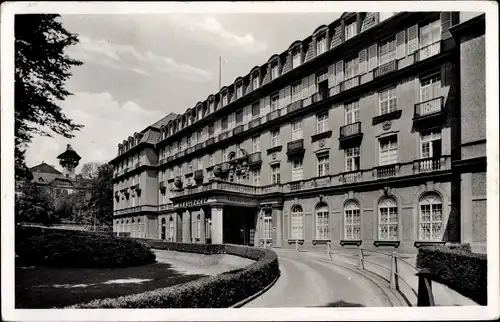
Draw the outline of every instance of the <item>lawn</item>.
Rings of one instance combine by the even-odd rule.
[[[183,274],[173,268],[171,264],[158,262],[153,264],[123,268],[77,268],[45,267],[41,266],[35,267],[15,267],[15,308],[45,308],[62,307],[91,300],[125,295],[143,292],[186,282],[208,276],[201,274]]]

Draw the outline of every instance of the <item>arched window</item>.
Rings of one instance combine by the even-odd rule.
[[[397,204],[394,198],[388,197],[383,199],[379,202],[378,211],[379,215],[378,224],[378,238],[381,240],[398,240],[398,211]]]
[[[302,207],[298,205],[297,205],[292,208],[291,215],[291,238],[294,239],[304,239],[303,233],[304,231],[304,217]]]
[[[316,206],[316,239],[319,240],[329,240],[329,211],[328,207],[325,203],[321,203]]]
[[[442,200],[440,196],[436,193],[428,193],[421,198],[419,204],[419,232],[420,240],[440,241],[442,238],[443,218],[442,211]]]
[[[170,218],[169,223],[169,236],[170,240],[174,241],[175,224],[174,220],[171,216]]]
[[[361,240],[360,229],[360,210],[359,205],[356,201],[352,200],[346,203],[344,209],[344,238],[347,240]]]
[[[164,218],[162,218],[161,223],[161,238],[162,240],[166,239],[166,219]]]

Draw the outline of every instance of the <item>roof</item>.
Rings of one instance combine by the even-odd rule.
[[[178,115],[174,113],[170,113],[163,118],[157,122],[152,125],[151,126],[151,127],[156,128],[162,128],[160,127],[164,125],[166,126],[170,120],[176,119]]]
[[[155,131],[151,129],[147,129],[142,138],[141,139],[140,143],[146,143],[155,144],[160,141],[161,137],[161,134],[157,131]]]
[[[37,172],[43,173],[58,174],[60,175],[63,174],[52,166],[47,164],[44,162],[42,162],[42,163],[33,167],[29,169],[32,173]]]
[[[67,144],[67,146],[66,150],[57,157],[59,159],[64,159],[71,156],[77,160],[80,160],[81,158],[71,146],[70,144]]]

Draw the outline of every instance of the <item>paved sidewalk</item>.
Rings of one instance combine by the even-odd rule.
[[[416,306],[418,286],[418,278],[416,275],[416,254],[399,254],[404,261],[398,260],[398,271],[401,277],[399,281],[400,291],[413,306]],[[478,306],[478,304],[456,292],[444,285],[433,281],[432,286],[435,302],[437,306]],[[390,268],[390,257],[368,251],[364,251],[364,268],[368,271],[376,274],[384,278],[389,284],[390,276],[389,270]],[[359,249],[332,249],[331,261],[359,268]],[[325,260],[331,260],[326,251],[314,250],[306,249],[308,250],[301,249],[299,253],[301,256],[317,258]],[[288,251],[297,253],[296,250],[286,250]],[[380,266],[387,268],[386,270]]]

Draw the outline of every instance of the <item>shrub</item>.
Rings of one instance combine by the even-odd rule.
[[[258,260],[245,269],[231,271],[224,274],[201,279],[186,283],[143,293],[124,296],[116,298],[103,299],[75,305],[67,308],[225,308],[243,300],[263,289],[280,275],[277,254],[270,250],[258,249],[250,247],[234,245],[213,245],[191,244],[180,244],[163,242],[155,243],[146,240],[147,244],[164,245],[165,249],[175,250],[182,249],[198,250],[215,254],[220,252]]]
[[[154,263],[156,258],[149,246],[130,239],[120,239],[112,236],[80,231],[73,231],[54,229],[47,229],[36,227],[17,227],[15,235],[15,251],[18,258],[18,265],[40,265],[62,267],[100,268],[109,267],[127,267]]]
[[[198,244],[184,243],[170,242],[158,240],[150,239],[136,239],[153,248],[174,251],[193,253],[205,254],[209,255],[214,254],[220,254],[225,253],[225,246],[220,244]]]
[[[481,305],[487,305],[487,258],[486,254],[479,254],[470,252],[467,248],[458,248],[452,249],[445,246],[420,247],[417,257],[417,268],[426,268],[430,270],[432,275],[432,279],[447,286]]]

